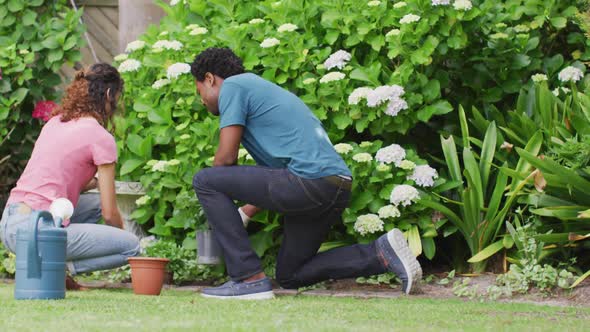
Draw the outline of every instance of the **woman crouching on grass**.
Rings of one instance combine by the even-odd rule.
[[[11,192],[0,223],[0,239],[10,251],[15,252],[17,228],[26,228],[32,213],[38,210],[48,210],[53,200],[63,197],[69,199],[75,206],[74,213],[69,222],[64,223],[67,234],[66,262],[70,275],[114,268],[127,264],[127,257],[139,255],[139,242],[136,236],[123,230],[123,222],[116,203],[115,188],[115,164],[117,160],[117,149],[114,137],[106,128],[111,124],[124,83],[116,69],[108,64],[100,63],[92,65],[88,70],[78,72],[73,82],[68,86],[61,105],[54,111],[50,120],[44,125],[36,142],[30,159],[16,186]],[[98,187],[101,195],[79,195],[85,191]],[[67,278],[66,285],[68,289],[80,289],[73,279]],[[107,225],[96,224],[102,217]],[[98,171],[98,180],[94,176]]]

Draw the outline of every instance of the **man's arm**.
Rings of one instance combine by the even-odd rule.
[[[229,166],[236,165],[238,157],[238,153],[241,140],[243,133],[243,127],[239,125],[233,125],[222,128],[220,132],[219,145],[214,158],[213,166]]]

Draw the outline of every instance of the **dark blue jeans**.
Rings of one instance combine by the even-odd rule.
[[[334,249],[317,254],[319,247],[326,238],[331,226],[341,221],[341,214],[348,205],[351,193],[344,187],[345,178],[335,183],[322,178],[310,180],[299,177],[284,169],[276,169],[254,166],[229,166],[204,169],[194,176],[193,185],[216,239],[223,250],[228,274],[235,281],[243,280],[262,271],[260,259],[253,250],[234,201],[238,200],[269,210],[278,212],[284,215],[284,234],[279,254],[277,258],[276,279],[283,288],[297,288],[313,284],[325,280],[369,276],[386,272],[377,256],[374,244],[359,244]]]

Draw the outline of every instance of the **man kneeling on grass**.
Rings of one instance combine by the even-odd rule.
[[[193,185],[217,241],[223,250],[227,271],[232,280],[218,287],[205,289],[201,292],[205,297],[251,299],[267,299],[273,297],[271,283],[262,270],[260,259],[251,247],[242,219],[251,217],[263,208],[284,214],[284,233],[276,268],[276,280],[283,288],[298,288],[329,279],[337,279],[376,275],[391,271],[401,279],[403,291],[408,294],[415,289],[421,278],[422,271],[400,230],[394,229],[371,244],[358,244],[334,249],[317,254],[332,225],[341,221],[341,214],[349,203],[352,180],[350,171],[333,147],[320,122],[303,102],[292,93],[254,74],[244,72],[243,61],[228,48],[210,48],[196,56],[191,68],[202,102],[213,115],[220,116],[220,129],[219,145],[214,158],[214,167],[201,170],[194,176]],[[240,144],[244,146],[259,166],[236,166]],[[249,203],[238,209],[233,200]]]

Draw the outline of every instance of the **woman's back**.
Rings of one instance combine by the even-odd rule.
[[[30,159],[16,186],[11,192],[8,203],[22,202],[37,210],[47,210],[52,201],[60,197],[66,197],[76,206],[80,193],[84,187],[92,178],[97,170],[97,165],[116,162],[117,158],[116,144],[113,136],[100,125],[97,120],[91,117],[84,117],[61,123],[61,116],[55,116],[48,121],[43,128],[36,142]]]

